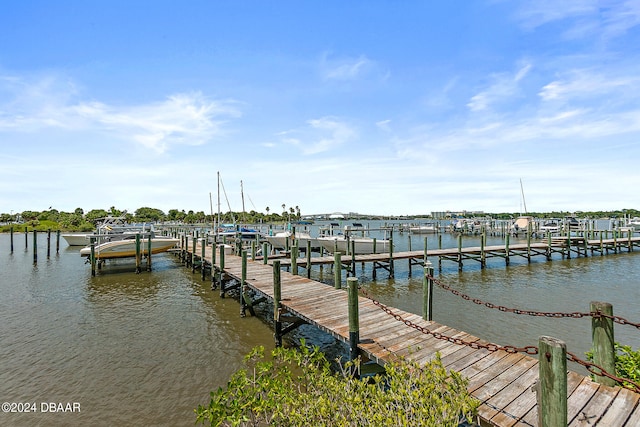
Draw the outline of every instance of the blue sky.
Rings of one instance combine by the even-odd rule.
[[[524,211],[519,185],[522,179],[527,211],[640,209],[640,1],[503,1],[162,1],[12,1],[2,5],[0,26],[0,213],[54,209],[65,211],[118,208],[132,211],[140,207],[210,212],[209,195],[216,201],[218,171],[226,191],[222,209],[242,210],[240,187],[243,182],[246,210],[281,212],[281,206],[299,206],[302,213],[349,212],[397,215],[449,210]]]

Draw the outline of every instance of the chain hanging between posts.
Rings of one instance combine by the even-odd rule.
[[[607,315],[599,311],[589,312],[545,312],[512,308],[494,304],[490,302],[486,302],[478,298],[474,298],[451,287],[443,283],[437,279],[431,276],[426,276],[440,287],[465,300],[470,301],[478,305],[483,305],[488,308],[492,309],[496,309],[503,312],[540,317],[563,318],[576,318],[589,317],[600,318],[605,317],[610,319],[614,322],[623,325],[630,325],[640,329],[640,323],[632,322],[619,316],[613,316]]]
[[[530,355],[536,355],[540,352],[537,346],[530,346],[518,347],[510,345],[502,346],[496,344],[490,343],[483,344],[478,342],[466,341],[459,338],[453,337],[437,332],[431,330],[406,319],[369,295],[363,287],[357,286],[361,293],[375,305],[398,321],[424,334],[430,335],[437,339],[444,340],[459,345],[464,345],[474,349],[485,349],[490,352],[503,351],[510,353],[524,353]],[[584,367],[591,373],[598,376],[605,376],[615,381],[623,386],[640,394],[640,385],[628,379],[618,377],[609,373],[602,367],[593,363],[580,359],[573,353],[567,351],[567,360],[578,364]],[[602,314],[598,312],[585,314],[587,315]],[[601,315],[605,318],[610,316]]]

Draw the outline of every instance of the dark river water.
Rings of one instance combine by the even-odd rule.
[[[273,330],[261,316],[240,318],[238,301],[211,291],[209,278],[203,282],[198,274],[184,267],[174,255],[166,254],[153,258],[154,271],[135,274],[131,260],[109,264],[94,277],[75,247],[68,247],[62,239],[59,254],[52,243],[51,257],[46,257],[46,236],[38,238],[38,264],[33,264],[32,239],[25,250],[24,235],[14,235],[14,253],[10,251],[9,235],[0,235],[0,400],[31,408],[29,413],[4,412],[0,413],[0,425],[19,426],[153,425],[158,426],[194,425],[194,407],[208,402],[209,392],[225,385],[231,374],[240,366],[244,355],[257,344],[273,349]],[[454,262],[444,261],[436,273],[442,282],[477,299],[508,307],[549,312],[587,312],[591,301],[612,302],[615,315],[640,323],[640,249],[635,252],[565,259],[557,255],[552,262],[536,256],[531,264],[521,258],[512,258],[509,268],[502,259],[491,259],[485,270],[476,261],[467,261],[461,273]],[[524,316],[488,309],[436,287],[434,294],[434,320],[503,345],[537,345],[540,334],[565,340],[569,351],[581,356],[589,349],[591,318],[569,319]],[[407,261],[398,261],[394,280],[382,271],[373,282],[370,266],[358,267],[357,275],[368,292],[385,304],[420,314],[422,309],[422,268],[414,267],[410,278]],[[333,357],[347,354],[344,346],[311,327],[304,327],[290,337],[293,342],[303,336]],[[640,335],[635,327],[616,325],[616,341],[640,348]],[[424,236],[395,233],[394,242],[398,248],[422,249]],[[331,283],[334,274],[326,267],[322,272],[314,270],[313,277]],[[443,247],[454,247],[458,244],[449,233],[442,235]],[[464,246],[479,246],[479,237],[464,237]],[[428,247],[437,247],[437,238],[428,235]],[[501,243],[503,238],[494,237],[487,243]],[[571,362],[568,368],[579,371]],[[262,314],[271,316],[266,307]]]

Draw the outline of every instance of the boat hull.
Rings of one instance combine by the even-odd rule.
[[[336,250],[341,253],[350,253],[352,250],[347,251],[347,247],[355,244],[355,255],[365,254],[389,252],[389,240],[375,240],[375,253],[374,250],[374,239],[364,238],[354,238],[348,240],[342,236],[328,236],[326,237],[320,237],[317,239],[319,244],[329,253],[334,253]]]
[[[89,242],[89,237],[88,239],[89,234],[85,233],[72,233],[70,234],[61,234],[61,237],[66,241],[69,246],[86,246]]]
[[[136,257],[136,244],[135,239],[126,239],[117,241],[105,242],[95,246],[94,252],[96,259],[106,259]],[[180,239],[168,238],[153,238],[151,241],[151,254],[156,254],[166,252],[178,243]],[[140,245],[140,252],[142,256],[148,255],[148,241],[141,238]],[[87,246],[80,250],[80,256],[91,256],[91,247]]]
[[[299,248],[306,248],[308,243],[311,242],[311,248],[319,248],[320,245],[317,239],[313,238],[307,233],[300,233],[296,232],[296,236],[294,240],[291,232],[281,232],[271,236],[264,236],[265,240],[275,249],[285,249],[287,246],[287,239],[289,242],[289,247],[292,247],[297,240]]]

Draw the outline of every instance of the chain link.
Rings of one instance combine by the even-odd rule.
[[[562,318],[581,318],[586,317],[601,318],[603,317],[611,319],[615,323],[634,326],[635,328],[640,329],[640,323],[636,323],[619,316],[613,316],[605,314],[600,311],[584,312],[546,312],[530,310],[524,310],[516,308],[511,308],[504,306],[494,304],[490,302],[486,302],[478,298],[474,298],[447,285],[432,276],[427,275],[426,277],[434,282],[440,287],[465,300],[470,301],[478,305],[483,305],[488,308],[511,313],[539,317]]]
[[[496,344],[490,343],[485,344],[474,341],[467,341],[431,330],[428,328],[417,324],[397,313],[384,304],[370,296],[364,288],[357,286],[361,293],[375,305],[398,321],[424,334],[430,335],[437,339],[444,340],[459,345],[464,345],[474,349],[485,349],[490,352],[503,351],[510,353],[524,353],[530,355],[536,355],[540,352],[538,346],[530,346],[518,347],[510,345],[501,346]],[[621,378],[609,373],[602,367],[593,363],[580,359],[573,353],[567,351],[566,356],[568,361],[574,362],[584,367],[591,373],[597,376],[605,376],[615,381],[622,386],[640,394],[640,385],[633,381],[625,378]],[[601,317],[614,317],[612,316],[607,316],[599,312],[593,312],[591,313],[552,313],[534,314],[532,315],[563,314],[563,316],[551,316],[553,317],[580,317],[601,315]],[[505,307],[505,311],[512,311]],[[523,312],[523,314],[529,314],[529,312]],[[570,314],[566,316],[564,314]]]

